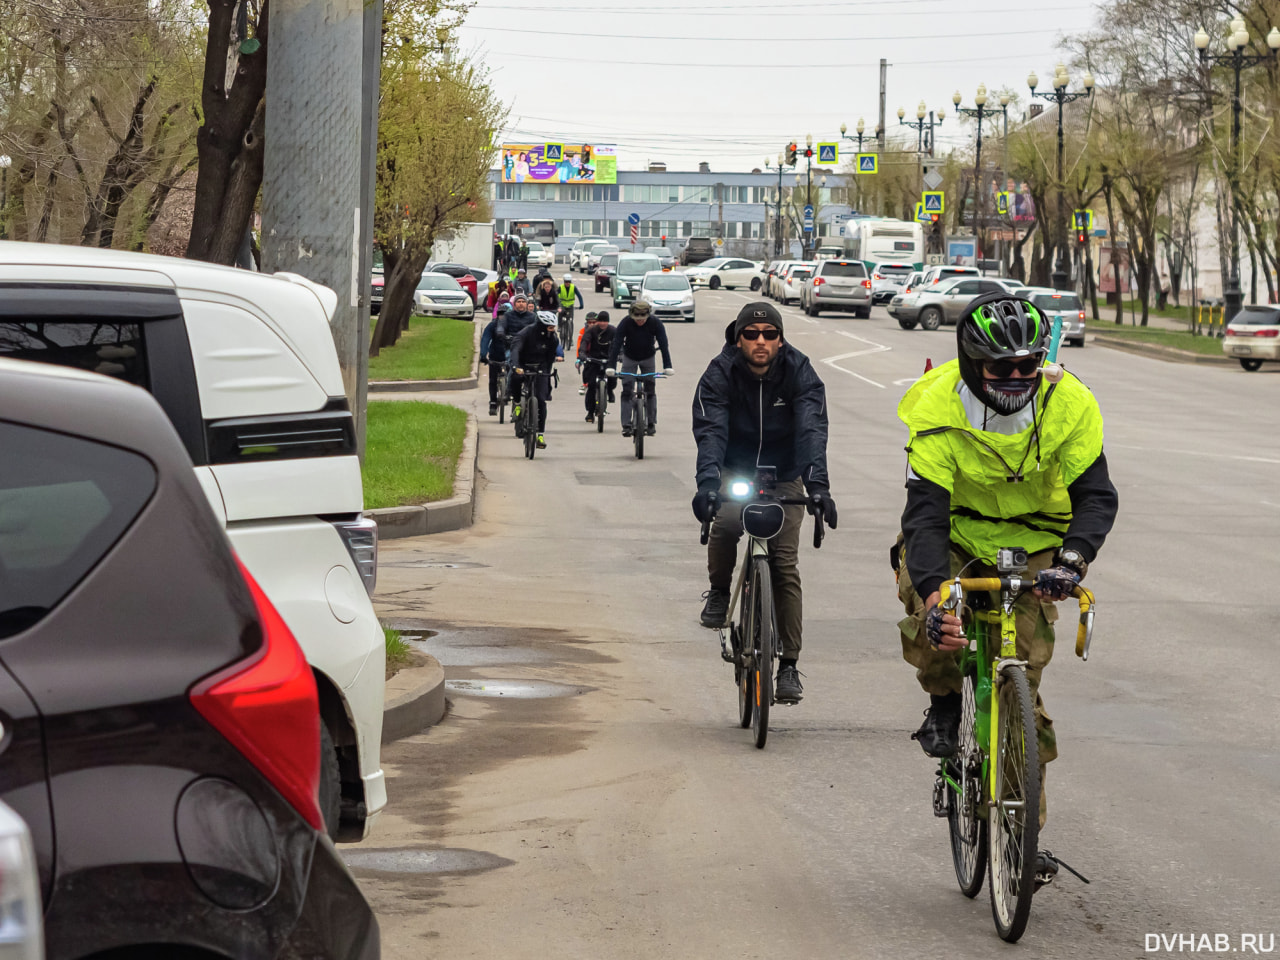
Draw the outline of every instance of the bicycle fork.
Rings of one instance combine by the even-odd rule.
[[[749,615],[740,617],[738,625],[732,622],[733,612],[745,590],[746,579],[755,558],[768,555],[766,544],[753,537],[748,537],[748,545],[737,573],[733,590],[727,610],[727,621],[718,629],[722,652],[722,659],[739,667],[745,667],[743,632],[746,628]],[[738,631],[737,642],[734,642],[734,631]]]

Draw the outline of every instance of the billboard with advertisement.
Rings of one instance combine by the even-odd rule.
[[[947,264],[955,266],[976,266],[976,241],[972,239],[948,240]]]
[[[502,183],[514,183],[616,184],[617,158],[615,146],[598,144],[572,144],[550,142],[539,144],[503,144],[500,157]]]

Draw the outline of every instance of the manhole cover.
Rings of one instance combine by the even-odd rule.
[[[421,874],[456,873],[488,870],[510,865],[514,862],[487,852],[453,848],[431,850],[397,849],[369,850],[341,850],[341,857],[350,868],[382,872]]]
[[[482,697],[504,697],[516,699],[553,698],[576,696],[587,692],[592,688],[565,684],[549,681],[525,680],[485,679],[483,680],[446,680],[445,687],[447,691],[462,695]]]

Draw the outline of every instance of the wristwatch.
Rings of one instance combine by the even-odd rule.
[[[1082,579],[1087,574],[1088,564],[1080,552],[1072,548],[1060,548],[1056,553],[1053,560],[1054,564],[1069,567],[1077,572]]]

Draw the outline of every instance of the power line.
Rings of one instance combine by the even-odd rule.
[[[991,37],[990,30],[976,33],[914,34],[883,36],[835,37],[805,37],[789,38],[767,37],[710,38],[706,37],[604,33],[574,33],[574,39],[608,39],[682,41],[706,43],[709,39],[726,43],[772,43],[789,42],[800,43],[831,42],[848,43],[911,40],[917,41],[962,39]],[[516,33],[523,35],[545,35],[563,37],[564,31],[468,25],[467,29],[491,32]],[[1058,31],[1058,27],[1045,27],[1033,29],[1014,31],[1001,31],[999,35],[1003,37],[1049,33]],[[759,65],[750,65],[750,69],[758,69]],[[807,68],[813,64],[802,64]]]
[[[810,7],[826,8],[832,4],[814,3],[801,3],[787,4],[785,9],[779,9],[776,1],[760,6],[734,4],[722,6],[718,5],[699,9],[690,9],[686,7],[610,8],[609,15],[666,15],[723,17],[722,10],[731,10],[754,17],[785,17],[794,18],[796,9]],[[507,12],[524,12],[542,14],[555,12],[596,14],[600,9],[558,6],[540,6],[482,5],[474,9]],[[826,16],[861,17],[883,17],[883,0],[868,0],[868,2],[849,4],[856,6],[874,6],[876,10],[824,10]],[[944,0],[897,0],[897,4],[939,4],[942,8],[938,13],[954,13],[954,6]],[[988,10],[964,11],[966,15],[977,13],[995,13],[1025,15],[1026,7],[1008,7]],[[1037,12],[1044,11],[1075,11],[1080,9],[1074,6],[1037,8]],[[927,11],[914,10],[917,15]]]
[[[691,62],[661,62],[650,60],[622,60],[614,58],[560,57],[538,54],[507,53],[497,52],[491,55],[495,60],[512,59],[583,64],[598,64],[640,66],[660,68],[678,68],[730,70],[749,70],[759,72],[773,70],[793,70],[875,68],[879,66],[879,61],[826,63],[807,62],[758,64]],[[1020,52],[1004,56],[981,56],[945,60],[933,59],[911,61],[893,60],[892,66],[919,66],[1024,61],[1039,56],[1052,56],[1053,54],[1028,54]],[[973,35],[987,37],[989,33]],[[1035,34],[1048,31],[1029,31]]]

